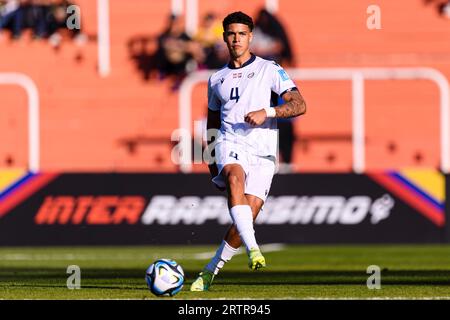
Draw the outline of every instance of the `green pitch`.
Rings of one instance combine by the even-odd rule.
[[[144,278],[146,268],[157,258],[172,258],[181,264],[186,274],[186,281],[182,291],[173,299],[206,299],[210,298],[245,299],[307,299],[330,298],[438,298],[450,299],[450,246],[369,246],[274,246],[264,247],[268,267],[262,271],[253,272],[247,269],[246,254],[236,255],[216,278],[210,292],[190,293],[189,286],[216,248],[212,246],[121,247],[0,248],[0,299],[172,299],[155,297],[148,291]],[[81,290],[68,290],[66,282],[69,276],[66,272],[68,265],[78,265],[81,269]],[[381,290],[368,290],[366,283],[370,275],[366,273],[368,265],[378,265],[381,269]]]

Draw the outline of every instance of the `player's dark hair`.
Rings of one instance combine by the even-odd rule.
[[[223,28],[225,32],[227,26],[234,23],[244,24],[248,26],[251,32],[252,30],[253,32],[254,24],[252,18],[246,14],[240,11],[236,12],[234,12],[226,16],[223,21]]]

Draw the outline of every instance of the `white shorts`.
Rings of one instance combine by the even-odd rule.
[[[245,151],[243,147],[228,141],[222,141],[215,145],[215,154],[216,164],[218,168],[218,175],[212,179],[213,183],[222,188],[227,187],[224,178],[221,174],[223,167],[228,164],[239,164],[243,168],[245,175],[245,194],[251,194],[265,201],[268,195],[275,170],[275,157],[271,156],[264,157],[251,154]]]

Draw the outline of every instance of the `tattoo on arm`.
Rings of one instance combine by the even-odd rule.
[[[277,118],[285,118],[296,117],[305,113],[306,111],[306,105],[305,101],[301,95],[300,92],[295,90],[296,91],[289,91],[284,94],[283,98],[286,102],[283,104],[275,107],[276,115]]]

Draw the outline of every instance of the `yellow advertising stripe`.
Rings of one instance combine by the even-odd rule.
[[[17,181],[26,174],[27,171],[23,169],[0,169],[0,193],[1,193]]]
[[[434,169],[408,169],[400,171],[403,176],[422,190],[435,199],[438,203],[444,203],[445,199],[445,176],[438,171]]]

